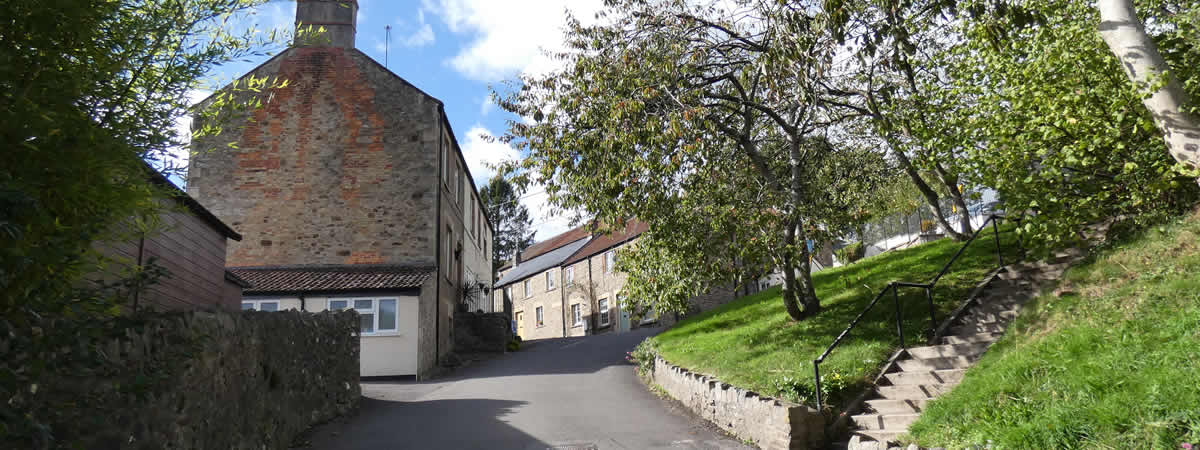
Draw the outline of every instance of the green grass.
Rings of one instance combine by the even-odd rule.
[[[825,309],[817,316],[798,322],[792,321],[785,312],[779,289],[775,288],[746,297],[683,321],[655,338],[659,354],[669,361],[695,371],[711,374],[728,383],[769,395],[812,404],[813,380],[812,362],[889,281],[928,282],[949,260],[962,244],[945,239],[914,248],[877,255],[850,265],[817,272],[813,275],[816,291]],[[893,351],[899,347],[895,323],[895,306],[891,298],[885,298],[863,320],[821,366],[827,404],[839,405],[847,396],[856,395]],[[944,318],[987,273],[996,266],[995,243],[989,231],[971,246],[933,291],[939,319]],[[907,343],[922,345],[930,325],[927,300],[922,289],[900,289]],[[1013,258],[1017,252],[1014,233],[1001,233],[1006,258]]]
[[[955,448],[992,442],[994,448],[1148,448],[1179,449],[1182,442],[1200,443],[1200,213],[1182,221],[1150,230],[1098,254],[1088,263],[1069,270],[1061,287],[1028,303],[1005,337],[991,348],[954,391],[931,404],[910,432],[919,445]]]

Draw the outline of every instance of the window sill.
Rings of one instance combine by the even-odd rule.
[[[612,324],[610,323],[608,324],[604,324],[598,325],[596,329],[605,329],[611,327]]]
[[[577,328],[581,328],[583,327],[583,323],[580,323],[572,325],[571,329]]]
[[[387,330],[389,331],[379,331],[368,333],[360,333],[360,337],[383,337],[398,336],[402,334],[396,331]]]

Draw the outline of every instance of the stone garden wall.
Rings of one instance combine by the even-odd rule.
[[[670,395],[696,414],[739,438],[749,440],[764,449],[814,449],[825,448],[825,419],[823,415],[811,408],[761,396],[756,393],[735,387],[708,376],[692,372],[672,364],[660,358],[656,358],[650,379]]]
[[[113,319],[121,324],[108,327],[109,337],[101,340],[87,359],[44,357],[60,365],[36,387],[36,397],[24,399],[31,415],[47,427],[48,436],[8,444],[33,448],[44,447],[104,449],[287,449],[296,436],[312,426],[353,410],[360,400],[358,317],[354,312],[286,312],[219,312],[156,313]],[[23,433],[13,433],[0,440],[0,448],[9,439]]]
[[[468,313],[460,312],[454,314],[454,350],[461,353],[482,352],[505,352],[507,344],[512,337],[510,321],[504,313]]]

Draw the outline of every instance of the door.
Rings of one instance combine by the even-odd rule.
[[[631,316],[628,310],[628,306],[625,301],[623,295],[617,295],[618,313],[618,317],[617,332],[625,332],[631,330]]]
[[[524,327],[523,312],[515,312],[516,331],[517,335],[523,339],[524,339],[523,333],[524,331]]]

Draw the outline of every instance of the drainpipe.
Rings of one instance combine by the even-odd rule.
[[[435,351],[435,367],[440,365],[440,309],[442,277],[442,243],[441,239],[442,185],[443,181],[441,177],[445,170],[443,166],[446,162],[442,157],[448,152],[443,151],[445,133],[444,128],[445,113],[442,105],[438,105],[439,114],[438,141],[437,153],[439,163],[437,169],[435,188],[436,193],[435,224],[435,261],[437,268],[435,295],[435,337],[434,341]]]
[[[565,278],[563,271],[563,267],[559,265],[559,276],[560,280],[559,284],[560,296],[560,300],[562,307],[560,317],[562,323],[563,337],[568,337],[566,321],[567,323],[567,307],[565,291],[566,291]]]
[[[588,273],[588,286],[590,302],[589,300],[590,307],[593,312],[591,321],[594,322],[591,327],[592,330],[597,330],[599,326],[596,318],[598,313],[598,305],[594,290],[594,284],[592,281],[592,269],[591,256],[587,257]]]
[[[301,293],[300,292],[299,297],[301,303],[301,307],[300,309],[303,313],[303,311],[307,311],[306,306],[306,295],[305,293]]]

